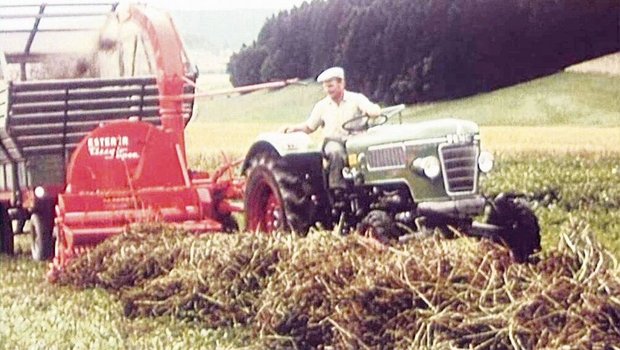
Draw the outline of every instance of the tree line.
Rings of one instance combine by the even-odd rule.
[[[228,68],[233,85],[238,86],[292,77],[313,78],[328,66],[340,65],[346,69],[349,89],[360,91],[375,100],[387,103],[411,103],[460,97],[509,85],[552,73],[572,64],[620,49],[620,2],[615,0],[329,0],[314,0],[288,11],[283,11],[267,19],[256,40],[250,45],[245,45],[230,57]]]

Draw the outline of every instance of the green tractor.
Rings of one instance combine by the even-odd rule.
[[[354,230],[369,234],[381,241],[393,241],[428,235],[436,229],[449,235],[456,231],[468,235],[487,238],[506,244],[512,251],[516,261],[525,261],[534,252],[540,249],[540,237],[538,220],[522,198],[509,194],[501,194],[491,200],[479,194],[479,176],[492,170],[493,164],[492,154],[480,150],[479,128],[474,122],[457,119],[444,119],[414,123],[385,123],[401,112],[404,105],[383,108],[381,116],[374,118],[360,116],[342,126],[351,133],[345,144],[347,155],[343,175],[349,186],[337,195],[328,187],[326,163],[321,146],[304,133],[268,133],[260,135],[249,151],[241,170],[246,176],[245,208],[247,229],[251,231],[294,231],[303,235],[314,225],[328,230],[336,227],[345,234]],[[479,216],[486,216],[486,223],[474,221]]]

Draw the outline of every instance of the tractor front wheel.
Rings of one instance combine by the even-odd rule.
[[[500,194],[494,200],[489,214],[488,223],[503,227],[500,238],[513,253],[514,257],[517,262],[525,262],[531,254],[541,249],[540,242],[540,229],[537,218],[524,200],[516,196],[507,194]]]
[[[374,238],[383,243],[388,243],[389,240],[397,237],[397,229],[393,219],[391,218],[389,214],[381,210],[371,210],[364,218],[357,227],[358,231],[362,234],[369,234]]]

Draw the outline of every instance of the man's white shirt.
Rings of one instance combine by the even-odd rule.
[[[344,90],[343,100],[338,104],[332,100],[329,95],[315,104],[310,116],[306,122],[307,127],[312,131],[314,131],[321,126],[323,126],[323,137],[329,137],[344,138],[348,136],[348,132],[342,128],[342,124],[356,116],[361,114],[378,115],[380,112],[380,107],[372,102],[362,94]]]

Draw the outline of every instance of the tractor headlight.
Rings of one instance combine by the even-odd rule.
[[[412,168],[417,172],[426,176],[431,179],[435,178],[439,175],[441,170],[439,160],[436,156],[429,156],[428,157],[420,158],[415,159],[412,164]]]
[[[494,159],[493,155],[489,152],[484,151],[482,152],[481,152],[478,158],[478,164],[479,168],[483,173],[487,173],[491,171],[493,167],[494,163]]]
[[[44,188],[40,186],[38,186],[34,189],[34,193],[35,197],[39,198],[39,199],[43,198],[46,194],[46,192]]]

